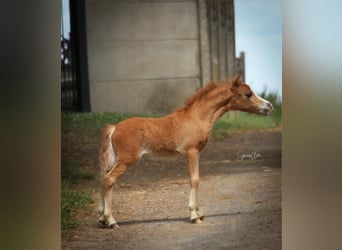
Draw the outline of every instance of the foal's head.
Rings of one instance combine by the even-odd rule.
[[[230,109],[243,111],[257,114],[266,115],[270,114],[273,110],[273,107],[271,103],[255,94],[248,85],[242,82],[240,76],[238,76],[233,80],[231,90],[233,94],[229,104],[230,105]]]

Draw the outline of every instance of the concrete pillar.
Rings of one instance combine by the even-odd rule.
[[[199,25],[199,29],[200,37],[199,41],[200,45],[200,57],[201,79],[201,86],[203,86],[211,80],[210,60],[209,36],[208,32],[209,28],[208,25],[209,21],[207,17],[208,7],[208,1],[204,0],[198,0],[198,7]]]
[[[235,69],[235,62],[234,64],[235,58],[235,36],[234,5],[234,1],[232,0],[225,0],[226,10],[226,28],[227,34],[225,44],[226,42],[227,48],[227,52],[226,56],[227,60],[226,69],[227,67],[227,73],[226,77],[228,78],[232,78],[236,74]]]
[[[207,8],[209,41],[211,77],[211,80],[216,81],[225,80],[233,77],[236,75],[235,60],[235,33],[234,10],[234,0],[206,0]]]
[[[245,54],[244,52],[240,52],[240,56],[237,58],[236,59],[236,73],[241,75],[243,81],[245,81]]]

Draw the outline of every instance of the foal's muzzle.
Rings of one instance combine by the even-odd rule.
[[[274,109],[272,104],[269,102],[268,101],[265,105],[266,107],[261,110],[264,115],[268,115],[273,112]]]

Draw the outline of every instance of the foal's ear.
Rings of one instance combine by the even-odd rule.
[[[239,75],[237,75],[233,80],[231,89],[234,93],[234,89],[235,91],[240,85],[241,83],[242,85],[241,76]]]

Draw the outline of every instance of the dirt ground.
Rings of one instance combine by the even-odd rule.
[[[184,158],[161,158],[155,159],[145,158],[137,165],[128,170],[115,186],[113,196],[113,213],[120,227],[112,229],[100,228],[97,221],[98,180],[86,184],[93,187],[94,201],[91,213],[80,214],[81,223],[79,227],[62,231],[62,249],[242,249],[281,249],[281,129],[265,131],[252,131],[235,134],[221,141],[215,141],[211,140],[201,154],[200,163],[200,171],[199,204],[206,217],[201,224],[192,224],[189,220],[188,204],[189,184],[185,162]],[[90,162],[97,158],[92,156]],[[98,153],[96,147],[94,154]]]

